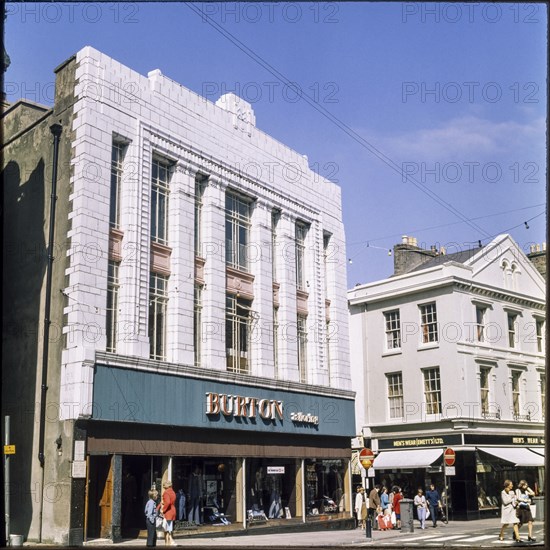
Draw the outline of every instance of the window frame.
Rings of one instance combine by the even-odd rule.
[[[389,419],[402,419],[404,415],[404,403],[403,380],[402,370],[398,372],[388,373],[387,372],[386,377],[387,384],[386,384],[388,399],[388,415]],[[401,411],[401,414],[397,414],[393,411]],[[394,382],[394,378],[397,378],[396,383]],[[396,393],[392,392],[396,389]],[[397,401],[397,405],[393,404]]]
[[[480,366],[479,369],[480,376],[479,379],[480,401],[480,407],[482,416],[490,414],[490,395],[491,391],[490,386],[490,379],[492,367],[488,366]],[[483,385],[484,377],[485,379],[485,385]]]
[[[435,301],[427,303],[419,304],[421,336],[421,344],[424,345],[439,344],[439,336],[437,314],[437,306]],[[427,308],[431,308],[430,312]]]
[[[423,375],[423,390],[424,400],[426,407],[426,414],[429,415],[441,414],[442,410],[441,389],[441,384],[440,367],[430,367],[428,368],[422,369]],[[437,398],[435,401],[431,398],[434,394]],[[435,388],[432,388],[432,382],[435,382]],[[431,376],[433,372],[437,376]],[[428,390],[427,384],[431,385]]]
[[[297,314],[297,354],[299,377],[300,383],[307,383],[308,379],[308,367],[307,354],[308,350],[307,315]]]
[[[167,159],[153,155],[151,173],[151,195],[150,230],[151,240],[156,243],[163,245],[168,245],[169,205],[170,183],[172,174],[174,163]],[[160,175],[161,169],[165,172],[166,176],[163,180]],[[157,175],[155,178],[155,171]]]
[[[535,318],[535,323],[536,341],[537,339],[536,348],[538,353],[545,353],[545,319],[539,318]]]
[[[108,260],[107,285],[106,320],[106,351],[114,353],[117,347],[117,339],[118,329],[117,331],[120,282],[119,276],[120,262],[112,260]]]
[[[508,347],[512,349],[517,349],[516,342],[517,344],[516,336],[518,335],[518,331],[516,329],[516,325],[518,317],[518,313],[507,312],[507,327],[508,343]]]
[[[194,325],[194,364],[196,367],[200,367],[202,362],[202,300],[203,285],[195,282],[194,289],[194,319],[193,317]]]
[[[158,360],[166,360],[167,311],[168,299],[168,285],[169,277],[155,272],[150,272],[149,295],[149,324],[148,331],[150,347],[149,359]]]
[[[399,309],[392,310],[383,312],[384,317],[385,337],[385,349],[390,352],[402,349],[401,348],[401,336],[400,313]],[[397,341],[397,345],[390,345],[390,337],[392,342]],[[396,313],[397,318],[390,318]]]
[[[520,417],[521,413],[521,403],[522,395],[521,388],[523,370],[511,369],[510,374],[511,393],[512,403],[512,413],[514,418]],[[517,383],[517,388],[516,385],[516,381]]]
[[[195,257],[202,257],[202,219],[203,199],[208,177],[197,174],[195,178],[194,214],[194,247]]]
[[[121,225],[121,202],[122,182],[124,167],[124,161],[128,146],[128,143],[121,140],[113,139],[112,143],[111,158],[110,185],[109,223],[110,229],[120,229]]]
[[[225,319],[226,323],[226,367],[228,372],[232,372],[238,374],[250,374],[251,366],[251,350],[252,314],[252,301],[230,293],[226,294],[226,315]]]
[[[296,288],[300,291],[305,291],[307,286],[305,270],[306,252],[306,242],[309,226],[304,222],[298,219],[295,223],[295,258],[296,280]]]
[[[226,265],[238,270],[249,273],[248,248],[250,240],[250,233],[253,204],[253,199],[237,193],[232,190],[228,189],[225,195],[225,234],[226,256]]]
[[[476,319],[476,341],[481,343],[485,343],[485,333],[487,312],[488,308],[487,306],[475,305]]]

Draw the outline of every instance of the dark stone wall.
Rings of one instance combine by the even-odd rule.
[[[70,462],[72,458],[72,423],[59,422],[59,400],[64,300],[60,290],[65,288],[65,278],[70,185],[71,133],[73,113],[75,65],[74,59],[62,68],[62,84],[57,79],[55,107],[50,111],[21,103],[14,105],[3,114],[1,123],[10,130],[12,140],[3,147],[2,170],[4,211],[3,226],[3,289],[2,414],[10,414],[12,441],[17,450],[11,469],[11,533],[23,535],[26,540],[38,540],[40,533],[40,503],[44,503],[42,530],[43,541],[67,543],[70,499]],[[59,151],[59,168],[57,182],[56,220],[54,237],[51,318],[48,363],[44,482],[38,456],[38,445],[44,309],[53,153],[53,138],[49,126],[59,122],[63,127]]]

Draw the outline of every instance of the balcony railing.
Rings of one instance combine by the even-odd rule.
[[[486,419],[495,420],[499,420],[501,419],[501,415],[500,411],[493,412],[483,411],[482,412],[482,418]]]
[[[531,421],[531,417],[530,413],[528,413],[523,415],[519,414],[515,414],[513,415],[513,419],[516,421]]]

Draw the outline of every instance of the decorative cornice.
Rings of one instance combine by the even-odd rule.
[[[245,174],[220,160],[205,156],[202,152],[194,149],[191,145],[178,140],[142,121],[142,126],[153,146],[159,148],[168,157],[182,156],[173,162],[181,161],[188,164],[193,171],[201,173],[207,172],[216,175],[237,189],[242,189],[250,193],[249,189],[254,189],[259,197],[266,197],[277,206],[282,206],[302,216],[307,212],[312,222],[321,212],[312,208],[310,203],[302,202],[295,199],[291,201],[288,196],[265,186],[261,180],[250,175]]]
[[[544,311],[545,307],[544,300],[539,302],[528,298],[517,295],[513,295],[506,292],[487,288],[475,285],[476,284],[459,281],[455,281],[453,286],[455,290],[467,292],[474,295],[494,299],[516,305]]]

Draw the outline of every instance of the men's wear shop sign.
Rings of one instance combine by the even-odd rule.
[[[206,395],[206,414],[210,416],[217,416],[221,414],[227,417],[236,417],[254,419],[258,416],[263,420],[284,421],[283,401],[278,400],[252,397],[208,392]],[[290,413],[290,420],[295,423],[309,424],[315,426],[319,425],[319,417],[313,414],[294,411]]]

